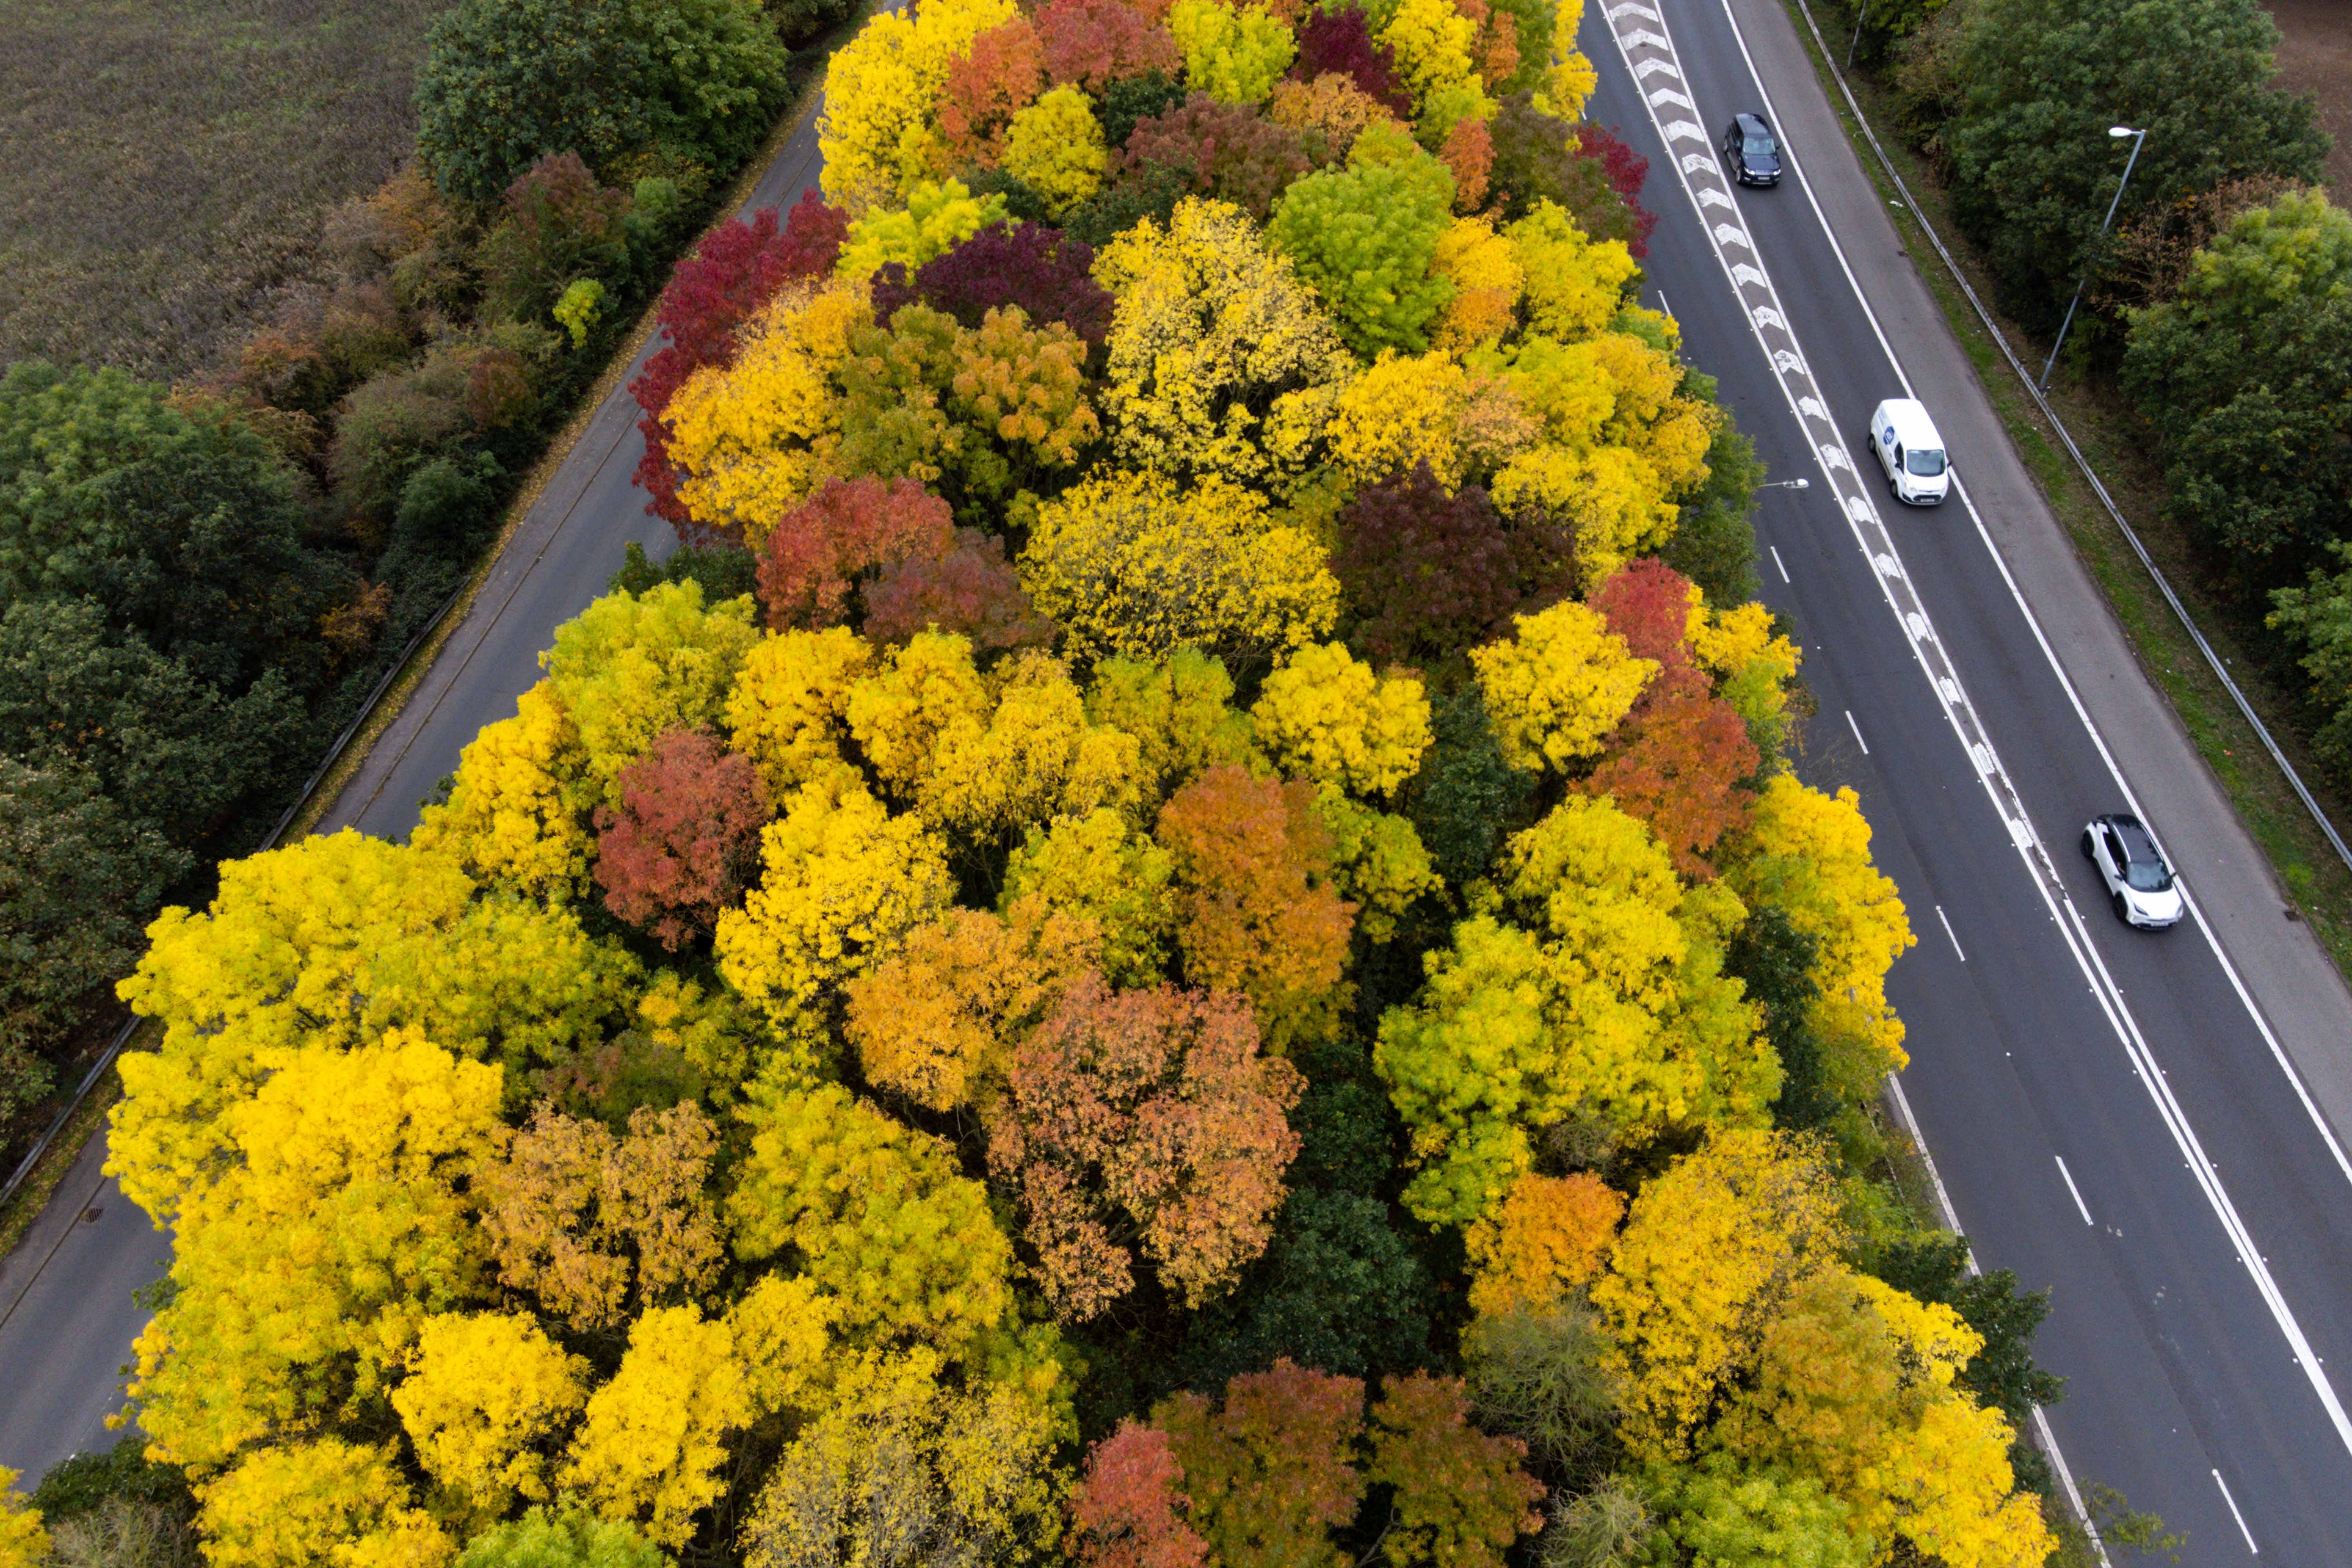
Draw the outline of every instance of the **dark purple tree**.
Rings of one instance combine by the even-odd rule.
[[[1507,526],[1482,489],[1473,484],[1450,496],[1425,464],[1362,489],[1339,514],[1340,541],[1332,563],[1356,625],[1355,640],[1378,660],[1439,659],[1502,634],[1511,615],[1538,609],[1567,594],[1574,580],[1572,544],[1558,526],[1533,515]]]
[[[1372,39],[1364,11],[1353,6],[1336,9],[1313,9],[1297,33],[1297,55],[1290,75],[1307,82],[1323,74],[1338,74],[1352,78],[1361,89],[1402,118],[1411,118],[1412,101],[1397,71],[1391,51]]]
[[[953,317],[966,328],[978,329],[990,308],[1020,306],[1034,325],[1060,321],[1097,350],[1108,333],[1114,303],[1112,295],[1091,279],[1093,248],[1045,225],[991,225],[919,268],[910,279],[898,263],[885,267],[874,278],[872,298],[877,320],[887,322],[901,306],[919,300]]]

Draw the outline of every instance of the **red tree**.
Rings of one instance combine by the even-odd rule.
[[[1600,163],[1612,190],[1622,200],[1632,217],[1633,232],[1628,241],[1632,254],[1638,258],[1645,257],[1647,241],[1658,222],[1656,215],[1646,210],[1639,201],[1648,168],[1647,159],[1611,132],[1587,121],[1579,124],[1576,132],[1580,154]]]
[[[1091,279],[1093,248],[1046,224],[991,225],[925,264],[909,279],[901,263],[887,264],[875,277],[872,295],[877,319],[887,323],[904,304],[919,300],[951,316],[969,330],[981,328],[989,309],[1018,305],[1034,326],[1059,321],[1098,350],[1108,335],[1115,304],[1112,295]]]
[[[698,731],[672,731],[660,737],[646,755],[622,771],[615,782],[622,805],[600,808],[596,821],[601,833],[595,875],[610,911],[676,950],[711,930],[719,912],[733,903],[753,865],[758,834],[770,816],[766,791],[755,765]]]
[[[1237,764],[1212,768],[1170,798],[1159,818],[1155,837],[1174,860],[1178,890],[1178,933],[1187,980],[1196,985],[1240,991],[1250,998],[1267,1040],[1281,1047],[1328,1018],[1345,963],[1355,906],[1340,899],[1329,881],[1332,848],[1308,783],[1255,779]]]
[[[860,631],[876,644],[900,643],[927,629],[961,634],[971,640],[975,653],[982,656],[1022,647],[1050,647],[1055,633],[1053,623],[1034,612],[1000,539],[970,529],[957,531],[955,548],[937,559],[916,555],[883,568],[861,593],[866,613]]]
[[[1355,637],[1380,660],[1437,659],[1506,633],[1511,614],[1532,614],[1563,596],[1575,576],[1572,535],[1539,513],[1519,518],[1507,527],[1482,488],[1469,484],[1450,496],[1423,462],[1411,474],[1393,476],[1360,491],[1339,514],[1339,544],[1331,562],[1356,621]]]
[[[1207,1542],[1183,1521],[1191,1501],[1181,1489],[1184,1470],[1175,1458],[1166,1433],[1126,1418],[1113,1435],[1096,1446],[1071,1499],[1072,1516],[1078,1531],[1073,1551],[1085,1568],[1201,1568],[1207,1555]]]
[[[1358,1466],[1364,1422],[1364,1384],[1358,1379],[1299,1368],[1286,1359],[1265,1373],[1237,1375],[1228,1383],[1221,1406],[1193,1392],[1180,1393],[1154,1407],[1153,1423],[1166,1432],[1188,1482],[1192,1524],[1227,1563],[1318,1563],[1330,1561],[1330,1532],[1353,1521],[1367,1488]]]
[[[1706,855],[1725,834],[1746,826],[1755,796],[1742,783],[1755,774],[1760,757],[1738,712],[1707,690],[1704,676],[1685,666],[1661,671],[1610,742],[1606,756],[1583,784],[1590,793],[1609,795],[1620,808],[1646,823],[1685,877],[1703,879],[1715,875]]]
[[[1045,84],[1044,58],[1037,31],[1027,17],[1016,16],[977,36],[968,55],[950,65],[940,100],[940,129],[957,160],[994,165],[998,161],[996,142],[1013,116],[1038,98]]]
[[[757,569],[757,590],[771,628],[823,628],[850,620],[852,593],[874,572],[910,559],[938,560],[955,547],[955,531],[950,507],[910,478],[832,479],[781,520],[768,540]]]
[[[1300,132],[1263,118],[1254,107],[1228,104],[1197,91],[1182,105],[1139,122],[1129,138],[1121,162],[1122,176],[1139,176],[1156,169],[1181,170],[1190,176],[1192,193],[1235,204],[1263,223],[1276,199],[1311,165]]]
[[[1472,1426],[1463,1382],[1419,1373],[1385,1381],[1367,1434],[1362,1381],[1297,1367],[1282,1359],[1267,1372],[1232,1378],[1221,1404],[1188,1391],[1156,1405],[1150,1427],[1122,1427],[1109,1476],[1123,1485],[1091,1508],[1129,1525],[1138,1545],[1171,1539],[1160,1512],[1146,1510],[1181,1481],[1189,1505],[1187,1520],[1173,1528],[1202,1539],[1211,1554],[1227,1563],[1324,1564],[1338,1561],[1330,1532],[1353,1525],[1371,1482],[1392,1489],[1383,1552],[1391,1564],[1438,1563],[1449,1568],[1503,1568],[1504,1554],[1519,1537],[1542,1526],[1535,1507],[1546,1489],[1520,1468],[1526,1445],[1514,1438],[1487,1436]],[[1145,1437],[1155,1429],[1165,1434],[1170,1460],[1160,1463]],[[1128,1505],[1119,1514],[1104,1506],[1115,1500]],[[1095,1483],[1091,1468],[1081,1499]]]
[[[1284,1114],[1300,1093],[1301,1080],[1287,1062],[1261,1055],[1256,1029],[1238,996],[1174,990],[1114,993],[1097,975],[1076,982],[1013,1057],[1007,1095],[995,1112],[987,1152],[991,1170],[1016,1192],[1048,1295],[1066,1318],[1090,1319],[1130,1288],[1133,1272],[1120,1234],[1135,1235],[1171,1290],[1195,1306],[1225,1286],[1264,1249],[1285,1191],[1280,1177],[1299,1144]]]
[[[1173,75],[1180,61],[1173,37],[1123,0],[1055,0],[1035,14],[1034,25],[1048,77],[1055,85],[1070,84],[1097,97],[1110,83],[1156,68]]]
[[[1603,582],[1588,595],[1587,604],[1602,614],[1611,631],[1624,640],[1635,656],[1657,661],[1664,669],[1688,667],[1688,624],[1693,597],[1691,581],[1654,558],[1641,558]]]
[[[644,414],[638,425],[646,443],[634,479],[649,494],[648,510],[665,518],[687,538],[692,524],[677,499],[677,476],[667,458],[667,426],[662,416],[676,391],[698,368],[732,363],[738,329],[790,279],[820,277],[832,271],[847,226],[846,215],[826,205],[811,190],[793,208],[780,228],[776,209],[761,209],[749,224],[738,220],[715,229],[676,268],[655,309],[666,341],[628,388]]]
[[[1365,12],[1354,6],[1328,9],[1316,8],[1297,31],[1297,58],[1290,75],[1309,83],[1322,74],[1339,74],[1351,78],[1362,90],[1402,119],[1412,113],[1412,99],[1397,72],[1392,53],[1371,37]]]

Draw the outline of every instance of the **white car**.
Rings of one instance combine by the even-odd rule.
[[[2135,816],[2113,813],[2095,818],[2085,826],[2081,840],[2082,852],[2099,872],[2108,890],[2116,914],[2132,927],[2162,929],[2179,922],[2184,912],[2184,903],[2172,872],[2151,836]]]
[[[1864,435],[1869,450],[1876,457],[1895,498],[1908,505],[1938,505],[1946,499],[1949,485],[1949,464],[1944,444],[1924,405],[1913,398],[1885,400],[1874,410]]]

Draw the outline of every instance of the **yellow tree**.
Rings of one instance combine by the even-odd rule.
[[[551,1342],[533,1318],[518,1312],[436,1315],[421,1324],[409,1374],[392,1393],[391,1401],[426,1474],[466,1501],[471,1520],[484,1525],[507,1513],[516,1498],[543,1501],[548,1495],[544,1447],[582,1408],[587,1363]]]
[[[1666,853],[1643,826],[1602,799],[1572,797],[1509,845],[1505,888],[1509,907],[1542,933],[1481,914],[1457,927],[1452,947],[1429,955],[1429,981],[1418,999],[1384,1016],[1374,1058],[1413,1138],[1413,1152],[1423,1168],[1407,1189],[1406,1202],[1426,1220],[1465,1223],[1489,1214],[1529,1167],[1531,1132],[1577,1112],[1601,1119],[1615,1131],[1647,1135],[1670,1126],[1757,1123],[1779,1089],[1779,1066],[1738,983],[1720,974],[1721,944],[1744,917],[1737,900],[1715,889],[1684,889]]]
[[[865,972],[948,905],[953,889],[942,843],[914,816],[895,817],[855,782],[822,781],[805,785],[786,800],[783,816],[761,833],[762,878],[740,909],[721,913],[714,943],[721,975],[792,1038],[807,1046],[821,1033],[840,984]]]
[[[1045,199],[1049,216],[1056,218],[1099,189],[1108,157],[1090,100],[1075,86],[1055,87],[1014,115],[1004,135],[1003,165],[1006,172],[1025,182]]]
[[[359,1037],[357,974],[373,953],[413,933],[445,929],[461,917],[475,891],[469,879],[447,858],[370,838],[348,830],[222,865],[219,890],[205,913],[168,907],[149,928],[150,949],[119,992],[134,1011],[165,1026],[161,1047],[121,1058],[124,1098],[112,1115],[108,1171],[160,1223],[170,1222],[188,1191],[217,1172],[231,1146],[221,1113],[299,1047],[353,1045]]]
[[[485,1284],[483,1250],[464,1187],[488,1159],[499,1137],[499,1069],[459,1060],[412,1033],[394,1031],[380,1044],[343,1052],[317,1047],[291,1053],[256,1094],[221,1115],[236,1164],[212,1185],[191,1195],[179,1213],[170,1298],[137,1341],[138,1373],[131,1388],[155,1457],[200,1468],[218,1465],[244,1446],[381,1393],[386,1371],[404,1355],[423,1319],[474,1299]]]
[[[1431,327],[1431,341],[1438,350],[1455,353],[1507,335],[1516,328],[1518,301],[1533,289],[1549,289],[1551,280],[1538,277],[1522,247],[1496,233],[1491,221],[1481,216],[1460,218],[1440,238],[1431,262],[1432,270],[1454,281],[1455,293]]]
[[[659,583],[641,595],[621,592],[606,595],[556,631],[553,646],[540,659],[559,699],[574,720],[590,773],[605,786],[670,730],[715,730],[736,671],[759,637],[750,595],[706,606],[699,582]]]
[[[976,669],[970,640],[962,635],[926,631],[889,651],[878,670],[851,685],[845,698],[845,712],[851,735],[887,792],[902,804],[913,804],[925,795],[944,746],[977,737],[985,728],[993,701],[989,681]]]
[[[1328,434],[1332,457],[1349,476],[1363,485],[1411,471],[1418,463],[1428,462],[1433,476],[1448,489],[1486,478],[1535,440],[1540,430],[1507,384],[1484,370],[1471,370],[1446,351],[1406,357],[1385,350],[1373,364],[1349,383],[1337,399]]]
[[[818,631],[789,630],[763,638],[749,650],[728,697],[724,717],[731,748],[752,760],[760,768],[772,800],[782,800],[802,785],[848,768],[842,748],[848,736],[847,708],[849,689],[873,668],[873,647],[845,626]]]
[[[692,1538],[695,1515],[724,1492],[725,1437],[756,1417],[751,1381],[736,1354],[733,1334],[724,1321],[708,1321],[691,1305],[653,1309],[635,1321],[618,1371],[588,1399],[584,1422],[570,1450],[563,1483],[585,1492],[604,1517],[639,1522],[651,1540],[676,1550]]]
[[[824,189],[828,200],[858,216],[876,205],[892,205],[918,181],[945,172],[946,143],[937,123],[950,68],[969,54],[977,37],[1019,15],[1013,0],[932,0],[913,13],[885,12],[875,15],[834,55],[827,70],[824,109],[817,124]]]
[[[1213,765],[1249,765],[1255,752],[1249,718],[1229,706],[1234,685],[1222,662],[1194,648],[1179,648],[1161,660],[1145,661],[1114,658],[1097,661],[1086,699],[1087,719],[1133,736],[1139,742],[1145,806],[1154,805]]]
[[[1818,943],[1812,976],[1819,989],[1812,1019],[1826,1039],[1843,1045],[1836,1088],[1848,1099],[1867,1099],[1883,1075],[1906,1066],[1903,1026],[1885,994],[1885,978],[1894,961],[1916,942],[1894,883],[1876,869],[1869,854],[1871,830],[1850,786],[1828,796],[1783,773],[1769,780],[1756,805],[1751,826],[1753,850],[1727,878],[1751,902],[1774,904]]]
[[[1998,1411],[1983,1409],[1953,1386],[1954,1376],[1983,1343],[1949,1307],[1920,1302],[1881,1282],[1840,1271],[1828,1272],[1801,1285],[1763,1337],[1753,1378],[1718,1427],[1717,1441],[1753,1463],[1783,1465],[1814,1477],[1852,1509],[1856,1528],[1883,1542],[1898,1535],[1953,1568],[1985,1568],[2042,1561],[2054,1545],[2032,1498],[2018,1494],[2007,1454],[2014,1435]]]
[[[1174,866],[1167,851],[1111,810],[1098,809],[1086,815],[1057,817],[1047,829],[1032,829],[1023,847],[1013,851],[1006,867],[1003,904],[1009,912],[1032,897],[1045,909],[1090,925],[1097,945],[1097,961],[1106,977],[1119,986],[1149,985],[1164,977],[1176,917],[1171,884]]]
[[[1337,642],[1301,647],[1267,677],[1251,713],[1256,741],[1284,773],[1359,796],[1386,796],[1414,774],[1432,739],[1429,705],[1422,680],[1414,674],[1377,677],[1370,666],[1354,658],[1344,645]]]
[[[1470,652],[1496,740],[1507,762],[1522,769],[1548,766],[1563,773],[1580,760],[1599,755],[1607,736],[1624,717],[1659,667],[1653,661],[1633,656],[1598,613],[1579,603],[1565,601],[1537,615],[1516,616],[1514,637]]]
[[[926,819],[967,839],[1001,842],[1060,817],[1108,809],[1130,817],[1140,807],[1140,748],[1136,739],[1114,728],[1087,723],[1082,695],[1060,659],[1034,650],[1020,653],[1000,672],[994,706],[983,729],[943,729],[934,747],[935,764],[919,795],[919,808]]]
[[[1529,331],[1563,342],[1574,342],[1594,336],[1608,327],[1625,301],[1626,288],[1639,276],[1640,268],[1622,240],[1591,241],[1566,211],[1549,200],[1538,200],[1526,216],[1507,227],[1502,234],[1527,279],[1526,301]]]
[[[992,1217],[984,1189],[958,1173],[952,1152],[938,1141],[898,1122],[834,1084],[814,1089],[761,1090],[739,1113],[753,1132],[750,1150],[727,1204],[739,1255],[753,1262],[782,1253],[838,1304],[840,1331],[859,1347],[923,1342],[950,1355],[999,1323],[1010,1306],[1010,1247]]]
[[[1105,399],[1118,462],[1181,480],[1212,474],[1242,485],[1278,484],[1303,476],[1316,462],[1331,397],[1353,372],[1352,361],[1333,325],[1286,261],[1271,251],[1247,214],[1230,204],[1187,198],[1164,226],[1147,217],[1115,238],[1097,258],[1095,278],[1118,297],[1107,349]]]
[[[464,749],[448,801],[426,806],[409,841],[416,847],[448,855],[477,880],[540,899],[575,898],[586,890],[593,844],[589,817],[602,792],[587,776],[587,760],[576,730],[548,680],[541,680],[518,699],[516,716],[487,726]]]
[[[1182,486],[1167,476],[1120,471],[1089,479],[1042,506],[1020,565],[1023,581],[1036,608],[1064,626],[1074,657],[1157,660],[1184,647],[1262,656],[1327,635],[1337,617],[1339,591],[1318,545],[1299,529],[1275,521],[1259,496],[1212,475]]]
[[[739,331],[740,348],[732,363],[697,369],[673,395],[664,416],[671,432],[667,452],[680,474],[678,498],[702,531],[746,543],[767,538],[780,518],[815,489],[840,438],[840,401],[836,382],[853,330],[872,324],[864,289],[844,281],[820,285],[788,285]]]
[[[1681,1458],[1730,1378],[1755,1363],[1764,1334],[1803,1281],[1837,1268],[1836,1254],[1844,1240],[1835,1177],[1813,1148],[1781,1132],[1728,1129],[1645,1184],[1632,1205],[1629,1220],[1592,1294],[1617,1341],[1612,1358],[1625,1383],[1621,1433],[1637,1458]]]
[[[1014,1044],[1074,977],[1094,966],[1100,945],[1096,926],[1085,915],[1056,912],[1045,900],[1013,900],[1007,918],[982,911],[950,909],[940,921],[916,931],[902,950],[849,985],[846,1031],[867,1079],[940,1112],[990,1100],[1002,1089],[1005,1062]]]
[[[1625,1208],[1624,1200],[1596,1175],[1584,1171],[1556,1178],[1531,1172],[1518,1177],[1494,1215],[1474,1222],[1465,1235],[1474,1270],[1466,1299],[1475,1312],[1499,1316],[1518,1310],[1543,1311],[1596,1276],[1610,1249]]]
[[[33,1568],[48,1561],[52,1544],[38,1510],[30,1507],[22,1495],[13,1489],[18,1473],[0,1466],[0,1568]]]
[[[205,1559],[219,1568],[312,1568],[323,1563],[337,1568],[440,1568],[455,1555],[455,1544],[411,1500],[407,1485],[385,1451],[329,1437],[256,1452],[225,1475],[196,1489]]]

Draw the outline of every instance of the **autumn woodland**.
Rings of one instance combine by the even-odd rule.
[[[141,1464],[185,1486],[194,1542],[216,1568],[681,1563],[1297,1568],[2042,1563],[2053,1547],[2025,1419],[2057,1390],[2029,1356],[2037,1310],[1914,1214],[1877,1095],[1906,1056],[1884,979],[1914,936],[1856,796],[1801,783],[1802,651],[1749,595],[1751,456],[1665,316],[1640,306],[1643,162],[1581,115],[1594,75],[1572,47],[1578,0],[920,2],[872,18],[830,63],[821,195],[709,234],[660,295],[661,350],[640,378],[646,499],[682,539],[558,631],[513,714],[479,733],[406,844],[340,832],[226,863],[208,901],[164,910],[121,995],[161,1037],[123,1059],[110,1169],[174,1242],[128,1391]],[[0,1518],[0,1563],[45,1561],[51,1526],[20,1498]]]

